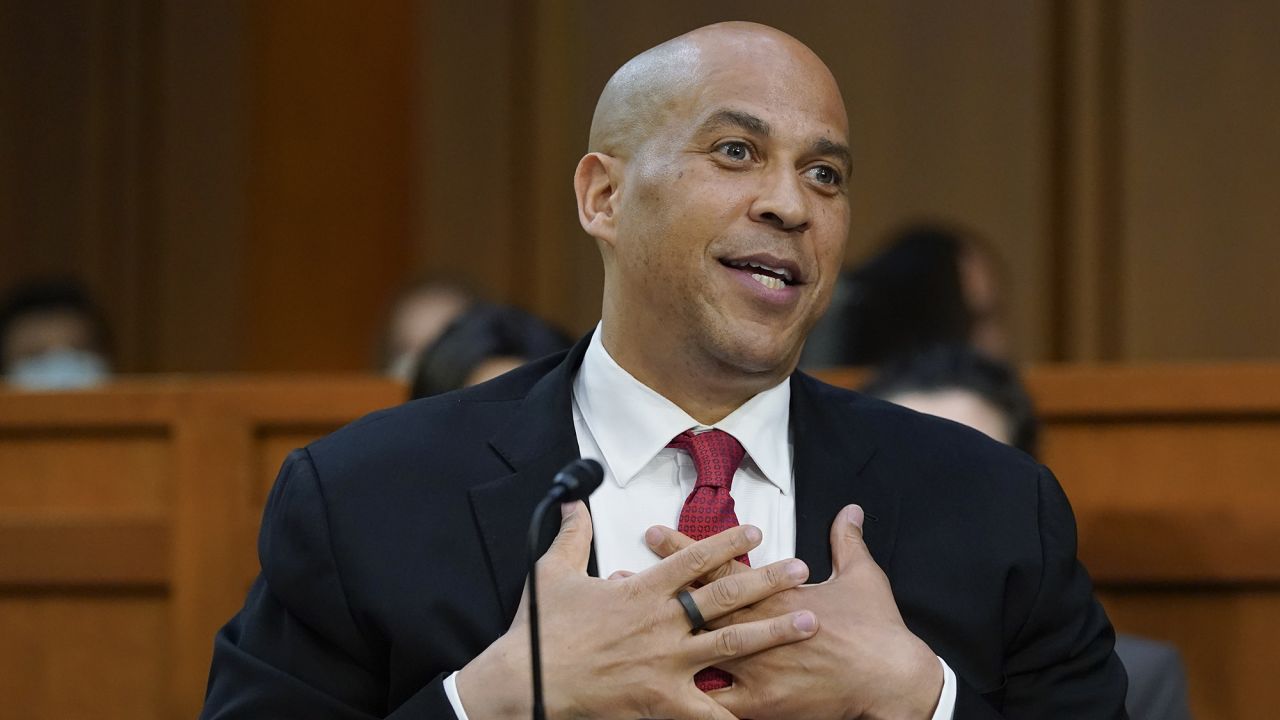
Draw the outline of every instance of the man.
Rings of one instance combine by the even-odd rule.
[[[602,94],[574,181],[582,224],[600,247],[606,273],[601,327],[568,353],[467,390],[377,414],[291,455],[267,503],[260,544],[262,571],[242,611],[218,636],[204,717],[528,717],[530,706],[523,536],[530,512],[558,468],[579,455],[602,459],[607,476],[590,503],[566,506],[557,539],[538,565],[547,714],[550,718],[1123,718],[1124,675],[1111,650],[1111,629],[1075,556],[1074,525],[1064,496],[1048,471],[980,435],[816,382],[794,371],[807,331],[824,311],[840,264],[849,221],[847,123],[842,97],[826,66],[800,42],[769,27],[731,22],[700,29],[641,54],[615,73]]]

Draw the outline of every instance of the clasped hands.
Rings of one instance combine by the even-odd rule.
[[[850,505],[837,516],[831,532],[833,571],[828,581],[807,586],[808,567],[795,558],[752,569],[732,560],[760,544],[760,530],[742,525],[696,543],[673,529],[654,527],[646,533],[646,543],[663,559],[648,570],[598,579],[586,574],[593,528],[584,504],[565,505],[561,528],[553,544],[537,565],[545,699],[548,718],[684,718],[726,720],[737,718],[931,718],[942,686],[942,669],[933,652],[904,626],[887,580],[862,543],[862,510]],[[457,689],[472,720],[529,717],[531,694],[526,595],[509,630],[457,674]],[[695,672],[715,665],[734,675],[732,687],[704,693],[693,684]],[[687,588],[709,626],[696,634],[675,594]]]

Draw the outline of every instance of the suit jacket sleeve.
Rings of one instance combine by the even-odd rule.
[[[1102,720],[1127,717],[1124,704],[1127,682],[1122,664],[1113,651],[1114,633],[1106,614],[1094,596],[1091,580],[1077,558],[1076,524],[1070,505],[1055,477],[1046,469],[1041,467],[1038,480],[1038,516],[1041,559],[1038,589],[1025,607],[1026,617],[1005,653],[1005,684],[999,691],[980,696],[961,680],[958,686],[955,720],[1007,719],[1088,718]]]
[[[366,720],[373,718],[455,718],[443,688],[443,673],[397,708],[387,708],[387,656],[375,634],[362,627],[349,608],[341,574],[332,549],[326,503],[315,466],[307,450],[297,450],[286,461],[272,490],[265,510],[259,540],[260,571],[243,608],[217,635],[202,719],[271,718]]]

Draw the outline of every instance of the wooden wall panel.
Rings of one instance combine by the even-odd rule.
[[[53,433],[0,432],[0,443],[7,449],[0,456],[0,507],[21,510],[39,510],[48,512],[93,510],[100,511],[163,511],[171,500],[173,469],[167,439],[159,432],[82,430]]]
[[[427,3],[417,17],[415,95],[415,177],[417,184],[412,247],[414,273],[446,277],[473,287],[482,294],[497,301],[522,302],[521,288],[532,273],[524,261],[533,244],[526,179],[536,147],[524,136],[532,122],[528,109],[520,104],[521,86],[529,81],[520,42],[534,31],[520,20],[522,3],[494,0],[464,3]]]
[[[1266,720],[1274,716],[1274,708],[1280,700],[1280,688],[1275,683],[1273,669],[1280,660],[1280,592],[1273,587],[1262,589],[1241,588],[1227,593],[1211,589],[1178,587],[1165,589],[1148,587],[1139,589],[1105,588],[1099,593],[1113,623],[1124,631],[1171,643],[1180,648],[1190,681],[1188,690],[1194,717],[1198,720]]]
[[[1275,417],[1246,420],[1141,419],[1055,423],[1045,443],[1044,456],[1076,503],[1081,518],[1082,553],[1091,559],[1091,570],[1101,578],[1111,578],[1120,572],[1133,581],[1135,564],[1152,579],[1188,582],[1213,580],[1258,581],[1275,579],[1280,552],[1280,535],[1276,531],[1276,518],[1280,516],[1280,498],[1273,470],[1280,466],[1280,428]],[[1167,549],[1157,557],[1137,558],[1128,554],[1160,544]],[[1107,548],[1107,554],[1093,553],[1093,547]]]
[[[188,718],[199,713],[215,631],[238,609],[257,567],[254,541],[264,495],[257,473],[267,463],[279,463],[288,443],[300,445],[372,409],[400,401],[405,389],[378,379],[289,381],[192,381],[178,379],[123,382],[104,389],[79,393],[0,393],[0,561],[0,696],[23,717]]]
[[[1280,333],[1274,332],[1275,282],[1280,276],[1280,247],[1276,230],[1280,220],[1280,136],[1274,131],[1280,114],[1280,44],[1273,41],[1280,28],[1280,4],[1264,2],[1199,3],[1194,0],[1132,0],[1123,4],[1121,19],[1121,152],[1123,245],[1120,263],[1122,357],[1136,360],[1243,359],[1280,355]]]
[[[245,370],[358,370],[372,365],[377,328],[392,294],[407,277],[412,210],[415,106],[415,4],[407,2],[317,4],[285,1],[251,5],[251,165],[249,186],[249,249],[243,269],[251,312],[245,316]]]
[[[66,718],[168,718],[164,711],[168,630],[163,612],[167,600],[158,593],[85,594],[38,592],[0,593],[0,637],[5,638],[0,658],[0,691],[7,712],[27,720],[62,720]]]

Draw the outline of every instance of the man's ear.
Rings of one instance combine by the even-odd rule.
[[[617,158],[597,152],[592,152],[584,156],[577,165],[574,178],[574,186],[581,225],[588,234],[612,246],[615,237],[617,206],[620,199],[619,184],[621,177],[622,162]]]

